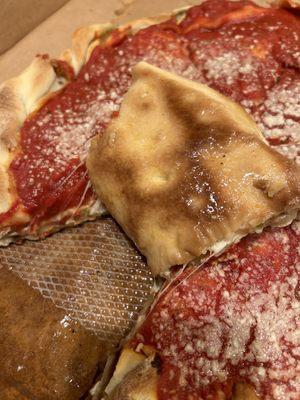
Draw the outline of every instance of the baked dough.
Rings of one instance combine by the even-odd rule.
[[[159,400],[157,393],[158,375],[159,377],[159,356],[154,353],[148,357],[140,354],[129,348],[125,347],[122,351],[113,376],[108,387],[106,388],[105,392],[104,399],[109,400]],[[234,385],[233,390],[232,400],[260,400],[252,387],[244,382],[239,382]],[[217,394],[216,400],[225,400],[225,394],[220,390]],[[135,359],[135,363],[131,361]]]
[[[185,15],[187,7],[169,14],[153,18],[148,18],[136,20],[124,25],[116,26],[110,23],[92,25],[78,29],[74,33],[71,48],[64,51],[58,59],[54,60],[44,55],[40,55],[35,58],[29,67],[18,76],[5,82],[0,85],[0,213],[1,217],[0,224],[0,245],[5,245],[14,240],[24,237],[32,239],[38,239],[69,225],[75,225],[87,220],[94,219],[105,212],[101,204],[93,198],[90,202],[75,208],[71,207],[64,211],[33,224],[34,218],[23,205],[19,203],[19,198],[14,180],[9,171],[9,167],[19,150],[20,138],[20,129],[31,114],[38,111],[54,92],[63,88],[69,83],[69,77],[61,74],[59,63],[64,62],[71,68],[76,76],[88,61],[95,47],[109,44],[115,33],[125,31],[133,34],[141,29],[160,22],[174,16],[180,21]],[[290,2],[256,0],[255,3],[262,6],[287,4]],[[299,1],[292,1],[294,6]],[[245,12],[252,11],[245,7]]]
[[[217,254],[229,245],[249,233],[269,225],[288,224],[295,218],[300,205],[300,170],[298,166],[268,146],[255,123],[242,107],[205,85],[190,81],[142,62],[133,69],[133,83],[125,97],[118,116],[110,124],[104,135],[93,139],[87,162],[88,170],[96,192],[109,211],[146,257],[154,275],[165,273],[170,266],[187,263],[195,258],[210,254]]]
[[[142,354],[136,352],[129,348],[125,347],[122,351],[112,378],[109,385],[106,388],[105,392],[110,400],[134,399],[139,400],[145,399],[150,400],[157,400],[157,380],[159,368],[159,363],[155,361],[155,353],[148,357]]]

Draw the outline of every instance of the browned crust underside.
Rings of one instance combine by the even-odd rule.
[[[29,287],[20,277],[0,266],[0,314],[5,317],[1,319],[0,330],[1,356],[0,385],[6,386],[7,394],[16,392],[19,396],[23,395],[25,399],[58,399],[71,400],[78,399],[88,391],[99,368],[99,363],[105,361],[106,351],[105,347],[94,334],[88,331],[77,322],[66,316],[64,310],[58,308],[48,299],[43,298],[39,292]],[[8,396],[7,399],[14,398]]]
[[[271,225],[276,217],[293,211],[293,218],[300,206],[300,167],[266,144],[264,138],[252,119],[239,105],[205,85],[187,80],[141,61],[133,69],[133,83],[125,96],[119,113],[103,134],[94,137],[87,160],[88,171],[96,192],[109,211],[145,256],[154,275],[163,274],[173,265],[180,265],[209,253],[216,254],[226,247],[219,248],[217,244],[225,240],[228,245],[258,228]],[[214,202],[207,206],[213,197]]]

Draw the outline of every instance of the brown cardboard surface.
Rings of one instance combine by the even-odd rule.
[[[154,16],[165,12],[169,12],[177,8],[191,4],[197,4],[200,0],[170,0],[166,1],[156,0],[109,0],[71,0],[21,40],[12,48],[0,56],[0,82],[18,74],[28,65],[36,54],[41,53],[48,53],[53,57],[57,56],[64,50],[70,46],[72,33],[79,27],[95,23],[107,22],[112,20],[116,22],[125,22],[130,20],[147,16]]]
[[[49,1],[45,0],[1,0],[0,19],[1,23],[0,28],[0,54],[12,46],[35,27],[48,17],[69,0],[53,0]]]
[[[98,372],[99,362],[104,359],[105,349],[96,336],[82,327],[79,323],[66,316],[65,311],[54,306],[52,302],[42,297],[38,292],[33,290],[13,273],[4,268],[0,268],[0,315],[5,317],[1,319],[0,332],[1,354],[0,385],[0,400],[24,399],[29,400],[37,399],[52,400],[79,400],[86,394]]]

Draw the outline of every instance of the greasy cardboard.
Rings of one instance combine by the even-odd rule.
[[[68,1],[66,0],[53,0],[49,1],[45,0],[2,0],[0,10],[0,19],[1,23],[0,30],[0,54],[1,54],[12,46],[29,32]]]
[[[0,400],[11,400],[15,398],[27,400],[39,399],[56,400],[79,400],[85,395],[91,386],[99,368],[99,363],[105,354],[103,346],[96,335],[86,330],[77,322],[73,320],[61,309],[54,306],[52,302],[44,298],[11,272],[5,268],[0,267],[0,294],[1,298],[0,307],[1,322],[0,327],[1,358],[0,381]]]

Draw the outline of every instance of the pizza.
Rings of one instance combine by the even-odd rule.
[[[228,399],[241,400],[273,399],[278,400],[299,399],[300,389],[299,362],[299,272],[300,258],[299,253],[300,225],[297,221],[291,227],[269,229],[260,234],[249,235],[218,258],[213,259],[202,266],[187,269],[165,287],[122,350],[113,376],[106,390],[107,399],[190,400],[197,399],[224,400]]]
[[[171,271],[170,277],[158,294],[156,300],[122,347],[113,376],[105,391],[105,399],[244,399],[298,399],[300,391],[298,364],[299,340],[299,222],[294,222],[291,226],[271,229],[247,237],[224,254],[203,264],[196,262],[177,273],[176,268]],[[280,22],[276,28],[258,12],[252,20],[233,22],[223,2],[218,17],[222,22],[220,26],[208,18],[217,10],[216,3],[207,2],[198,8],[191,9],[190,27],[186,29],[195,49],[194,60],[201,68],[202,77],[198,79],[237,101],[251,114],[269,143],[282,153],[297,161],[299,153],[298,81],[299,77],[299,35],[288,35],[288,45],[282,36],[272,45],[267,33],[277,31],[279,26],[288,26],[286,19]],[[137,130],[151,135],[152,117],[149,111],[166,96],[162,74],[158,80],[141,80],[146,98],[158,84],[160,95],[144,104],[135,82],[145,73],[148,79],[154,69],[143,64],[136,67],[137,79],[129,89],[119,113],[107,129],[103,137],[98,136],[91,148],[90,173],[97,192],[111,211],[115,212],[120,223],[143,251],[134,218],[139,218],[140,204],[131,200],[131,193],[144,178],[139,167],[137,180],[133,179],[132,163],[139,162],[139,148],[147,138],[134,141]],[[292,36],[296,39],[291,56],[275,61],[280,52],[279,47],[288,50]],[[141,151],[150,171],[159,159],[149,160],[148,153]],[[171,110],[157,106],[164,113],[163,122],[167,121]],[[146,238],[156,230],[150,222],[145,233]],[[144,124],[143,114],[134,113],[135,106],[147,111]],[[195,122],[185,107],[188,122]],[[277,69],[276,62],[285,67],[285,72]],[[255,53],[253,62],[248,54],[249,49]],[[91,170],[99,165],[103,169],[98,173]],[[129,150],[126,147],[126,135],[129,131]],[[168,148],[177,140],[177,136],[168,142]],[[128,216],[134,206],[139,211]],[[184,98],[185,93],[181,84],[179,91]],[[154,147],[155,156],[162,149]],[[281,14],[281,9],[270,13]],[[177,105],[176,91],[172,90]],[[224,21],[229,24],[222,30]],[[245,58],[250,64],[243,65]],[[233,36],[227,38],[228,30]],[[179,116],[172,113],[171,119]],[[201,22],[205,27],[199,30]],[[141,213],[145,219],[148,213]],[[132,152],[132,158],[126,157]]]
[[[297,11],[262,7],[248,1],[209,0],[200,6],[178,11],[166,18],[140,20],[124,26],[96,25],[80,30],[75,34],[73,47],[56,60],[43,55],[37,57],[31,66],[18,77],[3,84],[0,90],[1,149],[0,164],[0,228],[2,244],[23,237],[40,238],[67,225],[79,223],[102,214],[104,209],[91,186],[85,163],[91,137],[105,131],[112,117],[117,116],[122,100],[132,81],[131,70],[140,60],[193,81],[207,85],[240,104],[253,118],[270,144],[291,159],[299,161],[299,103],[300,99],[299,50],[300,25]],[[171,284],[167,282],[151,312],[126,344],[107,394],[117,399],[148,398],[174,398],[296,399],[299,394],[299,381],[295,371],[299,349],[297,343],[298,269],[298,255],[299,229],[296,222],[290,227],[271,229],[244,239],[221,258],[212,260],[203,266],[187,267]],[[212,345],[208,340],[212,337],[216,340]]]
[[[73,46],[58,59],[54,60],[45,55],[37,56],[33,62],[21,75],[2,84],[0,90],[0,133],[1,143],[0,182],[1,186],[0,209],[0,235],[2,245],[23,237],[35,239],[43,237],[63,227],[95,218],[105,212],[91,186],[85,165],[85,161],[90,139],[105,129],[111,118],[119,109],[120,103],[131,82],[131,68],[139,61],[144,60],[151,64],[193,80],[205,83],[242,104],[253,116],[273,142],[283,152],[287,151],[287,142],[292,143],[288,151],[292,157],[298,157],[294,128],[298,123],[296,104],[299,87],[297,71],[299,59],[297,54],[299,25],[296,15],[285,10],[263,8],[246,1],[235,2],[211,1],[204,6],[176,12],[168,18],[137,20],[125,26],[115,27],[110,24],[94,25],[78,30],[74,35]],[[288,112],[289,130],[288,136],[278,135],[282,125],[283,113]],[[276,109],[273,99],[279,95],[282,99],[282,104],[287,110]],[[254,23],[259,25],[259,29],[253,30]]]
[[[296,217],[300,208],[300,169],[298,165],[269,146],[255,123],[241,106],[208,86],[188,80],[141,61],[132,69],[133,82],[125,96],[118,114],[111,122],[105,132],[92,140],[87,161],[89,175],[97,194],[107,209],[145,256],[154,275],[167,273],[170,267],[189,263],[193,260],[206,258],[219,253],[244,236],[255,231],[259,231],[268,226],[289,225]]]

